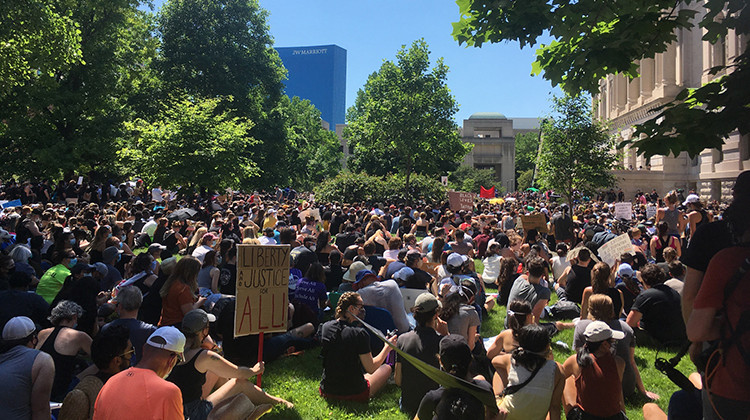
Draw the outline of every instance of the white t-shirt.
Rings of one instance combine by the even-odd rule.
[[[152,200],[155,202],[162,202],[163,200],[162,194],[162,190],[159,188],[157,187],[152,189]]]
[[[567,257],[562,257],[556,256],[552,258],[552,267],[553,273],[555,280],[559,279],[562,275],[565,269],[570,266],[570,262],[567,261]]]

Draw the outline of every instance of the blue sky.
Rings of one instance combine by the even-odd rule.
[[[410,45],[415,39],[424,38],[430,47],[432,63],[439,57],[443,57],[450,70],[447,82],[460,107],[456,120],[460,124],[474,112],[500,112],[509,117],[536,117],[548,114],[550,93],[560,92],[540,76],[530,76],[535,48],[520,49],[517,43],[487,44],[480,48],[468,48],[459,45],[453,40],[451,23],[459,19],[458,6],[451,0],[260,0],[261,6],[269,12],[270,31],[278,47],[336,44],[347,50],[347,85],[346,106],[352,106],[358,90],[362,88],[369,74],[378,70],[384,60],[395,60],[395,54],[402,45]],[[155,0],[159,6],[163,1]]]

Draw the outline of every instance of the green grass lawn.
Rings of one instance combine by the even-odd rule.
[[[322,370],[322,362],[319,357],[320,348],[306,351],[303,355],[284,358],[267,365],[266,373],[263,378],[263,386],[266,391],[289,400],[295,404],[295,408],[291,410],[276,408],[263,418],[274,419],[396,419],[403,420],[407,417],[398,410],[398,400],[400,396],[400,389],[394,385],[389,385],[367,405],[355,403],[328,403],[318,395],[318,386]],[[657,393],[661,398],[657,403],[666,411],[670,395],[678,389],[667,377],[654,368],[654,362],[658,349],[641,346],[636,348],[636,362],[647,390]],[[505,314],[505,307],[495,307],[491,312],[489,317],[483,321],[481,332],[484,337],[494,336],[502,330]],[[641,407],[647,401],[641,399],[626,401],[627,414],[630,419],[642,419]],[[573,329],[563,331],[553,338],[553,341],[563,341],[572,348]],[[554,359],[561,363],[574,352],[553,346]],[[692,371],[693,367],[688,358],[684,356],[677,368],[687,375]],[[669,358],[675,355],[675,351],[659,352],[660,357]]]

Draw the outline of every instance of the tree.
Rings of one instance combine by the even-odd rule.
[[[273,42],[267,22],[267,12],[260,7],[257,0],[169,0],[163,5],[159,18],[159,31],[162,41],[161,56],[158,64],[168,89],[175,89],[206,98],[233,98],[232,103],[219,103],[219,108],[232,109],[233,115],[251,119],[255,124],[249,134],[260,142],[251,150],[244,152],[264,169],[263,177],[254,180],[255,186],[266,187],[287,182],[284,161],[287,155],[279,155],[278,151],[286,149],[285,122],[281,110],[277,108],[282,95],[285,70],[277,53],[272,47]]]
[[[540,74],[572,96],[583,92],[598,93],[598,81],[609,74],[620,73],[630,78],[638,77],[638,66],[633,62],[642,58],[653,58],[655,54],[666,51],[669,44],[677,39],[676,29],[692,27],[696,11],[689,8],[706,7],[706,13],[698,24],[706,31],[702,39],[715,43],[731,29],[742,35],[750,34],[750,10],[745,0],[685,0],[678,2],[667,0],[634,0],[602,3],[596,0],[510,0],[502,2],[491,2],[484,0],[457,0],[460,10],[460,20],[453,24],[453,36],[459,43],[479,47],[485,42],[518,41],[521,47],[535,45],[539,36],[546,31],[555,39],[548,45],[542,45],[537,51],[536,61],[532,65],[533,73]],[[715,67],[714,72],[733,66],[735,71],[698,89],[687,89],[678,96],[676,102],[665,105],[650,121],[637,127],[632,143],[639,153],[647,156],[687,151],[692,158],[708,147],[719,148],[727,136],[737,128],[742,135],[750,132],[750,86],[747,82],[750,71],[750,51],[746,50],[733,64]],[[721,21],[715,20],[721,12],[727,16]],[[646,139],[638,139],[640,133],[648,135]]]
[[[336,134],[323,128],[321,122],[321,112],[308,100],[303,100],[296,96],[291,99],[283,95],[279,105],[284,123],[286,134],[286,149],[278,154],[286,157],[279,160],[278,165],[283,167],[288,177],[287,182],[306,191],[310,191],[314,185],[318,184],[325,179],[333,176],[340,172],[343,154],[340,150],[341,146]]]
[[[545,120],[542,126],[543,131],[542,148],[539,159],[538,176],[541,185],[552,188],[571,204],[574,191],[589,192],[614,185],[614,178],[611,171],[615,162],[615,156],[612,152],[614,142],[604,126],[593,118],[589,99],[582,96],[574,97],[566,96],[553,98],[552,116]]]
[[[349,125],[345,134],[355,149],[350,163],[353,170],[368,169],[367,161],[374,161],[380,163],[375,174],[399,171],[405,175],[405,190],[408,194],[411,174],[415,172],[435,176],[455,169],[470,148],[460,140],[458,128],[453,118],[458,108],[446,84],[447,67],[440,58],[431,70],[428,46],[424,40],[417,40],[407,49],[405,45],[398,51],[395,62],[385,61],[377,72],[370,75],[363,89],[358,92],[355,105],[349,109],[347,118]]]
[[[70,16],[80,30],[82,62],[51,73],[40,73],[22,86],[15,86],[2,100],[0,107],[0,119],[5,125],[0,131],[0,157],[4,162],[0,175],[15,175],[32,178],[56,178],[96,170],[100,172],[111,170],[115,165],[118,146],[123,133],[124,123],[135,114],[129,96],[150,73],[148,66],[156,51],[149,14],[138,9],[136,0],[112,0],[104,2],[74,2],[69,9]]]
[[[12,88],[23,85],[35,79],[38,74],[53,75],[81,62],[81,35],[77,24],[71,17],[69,9],[71,5],[68,0],[54,1],[32,0],[0,0],[0,54],[3,58],[0,62],[0,98],[9,92]]]
[[[521,186],[518,181],[523,173],[533,169],[536,165],[536,161],[539,149],[539,133],[528,132],[526,133],[518,133],[515,137],[515,172],[517,183],[519,190],[522,190]],[[526,188],[527,188],[532,185],[527,185]]]
[[[492,187],[496,187],[496,192],[503,193],[502,183],[496,180],[494,170],[490,169],[478,169],[468,165],[461,165],[457,170],[448,175],[449,185],[454,189],[460,191],[464,191],[476,193],[480,193],[480,187],[484,187],[488,189]]]
[[[242,118],[230,116],[229,111],[218,111],[217,107],[223,98],[191,100],[184,97],[163,104],[163,112],[156,122],[150,122],[140,119],[126,125],[132,132],[134,140],[133,146],[119,151],[120,158],[127,161],[136,174],[141,174],[150,185],[159,185],[170,188],[185,187],[189,190],[196,188],[206,188],[213,191],[221,191],[228,187],[237,189],[258,173],[258,167],[242,152],[256,143],[248,134],[252,127],[252,122]]]

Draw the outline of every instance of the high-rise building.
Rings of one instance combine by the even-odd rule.
[[[346,74],[346,50],[336,45],[323,45],[319,46],[289,47],[281,47],[275,48],[288,72],[285,84],[285,92],[289,97],[297,96],[311,101],[321,112],[321,117],[327,127],[331,130],[335,130],[336,124],[345,124]]]

